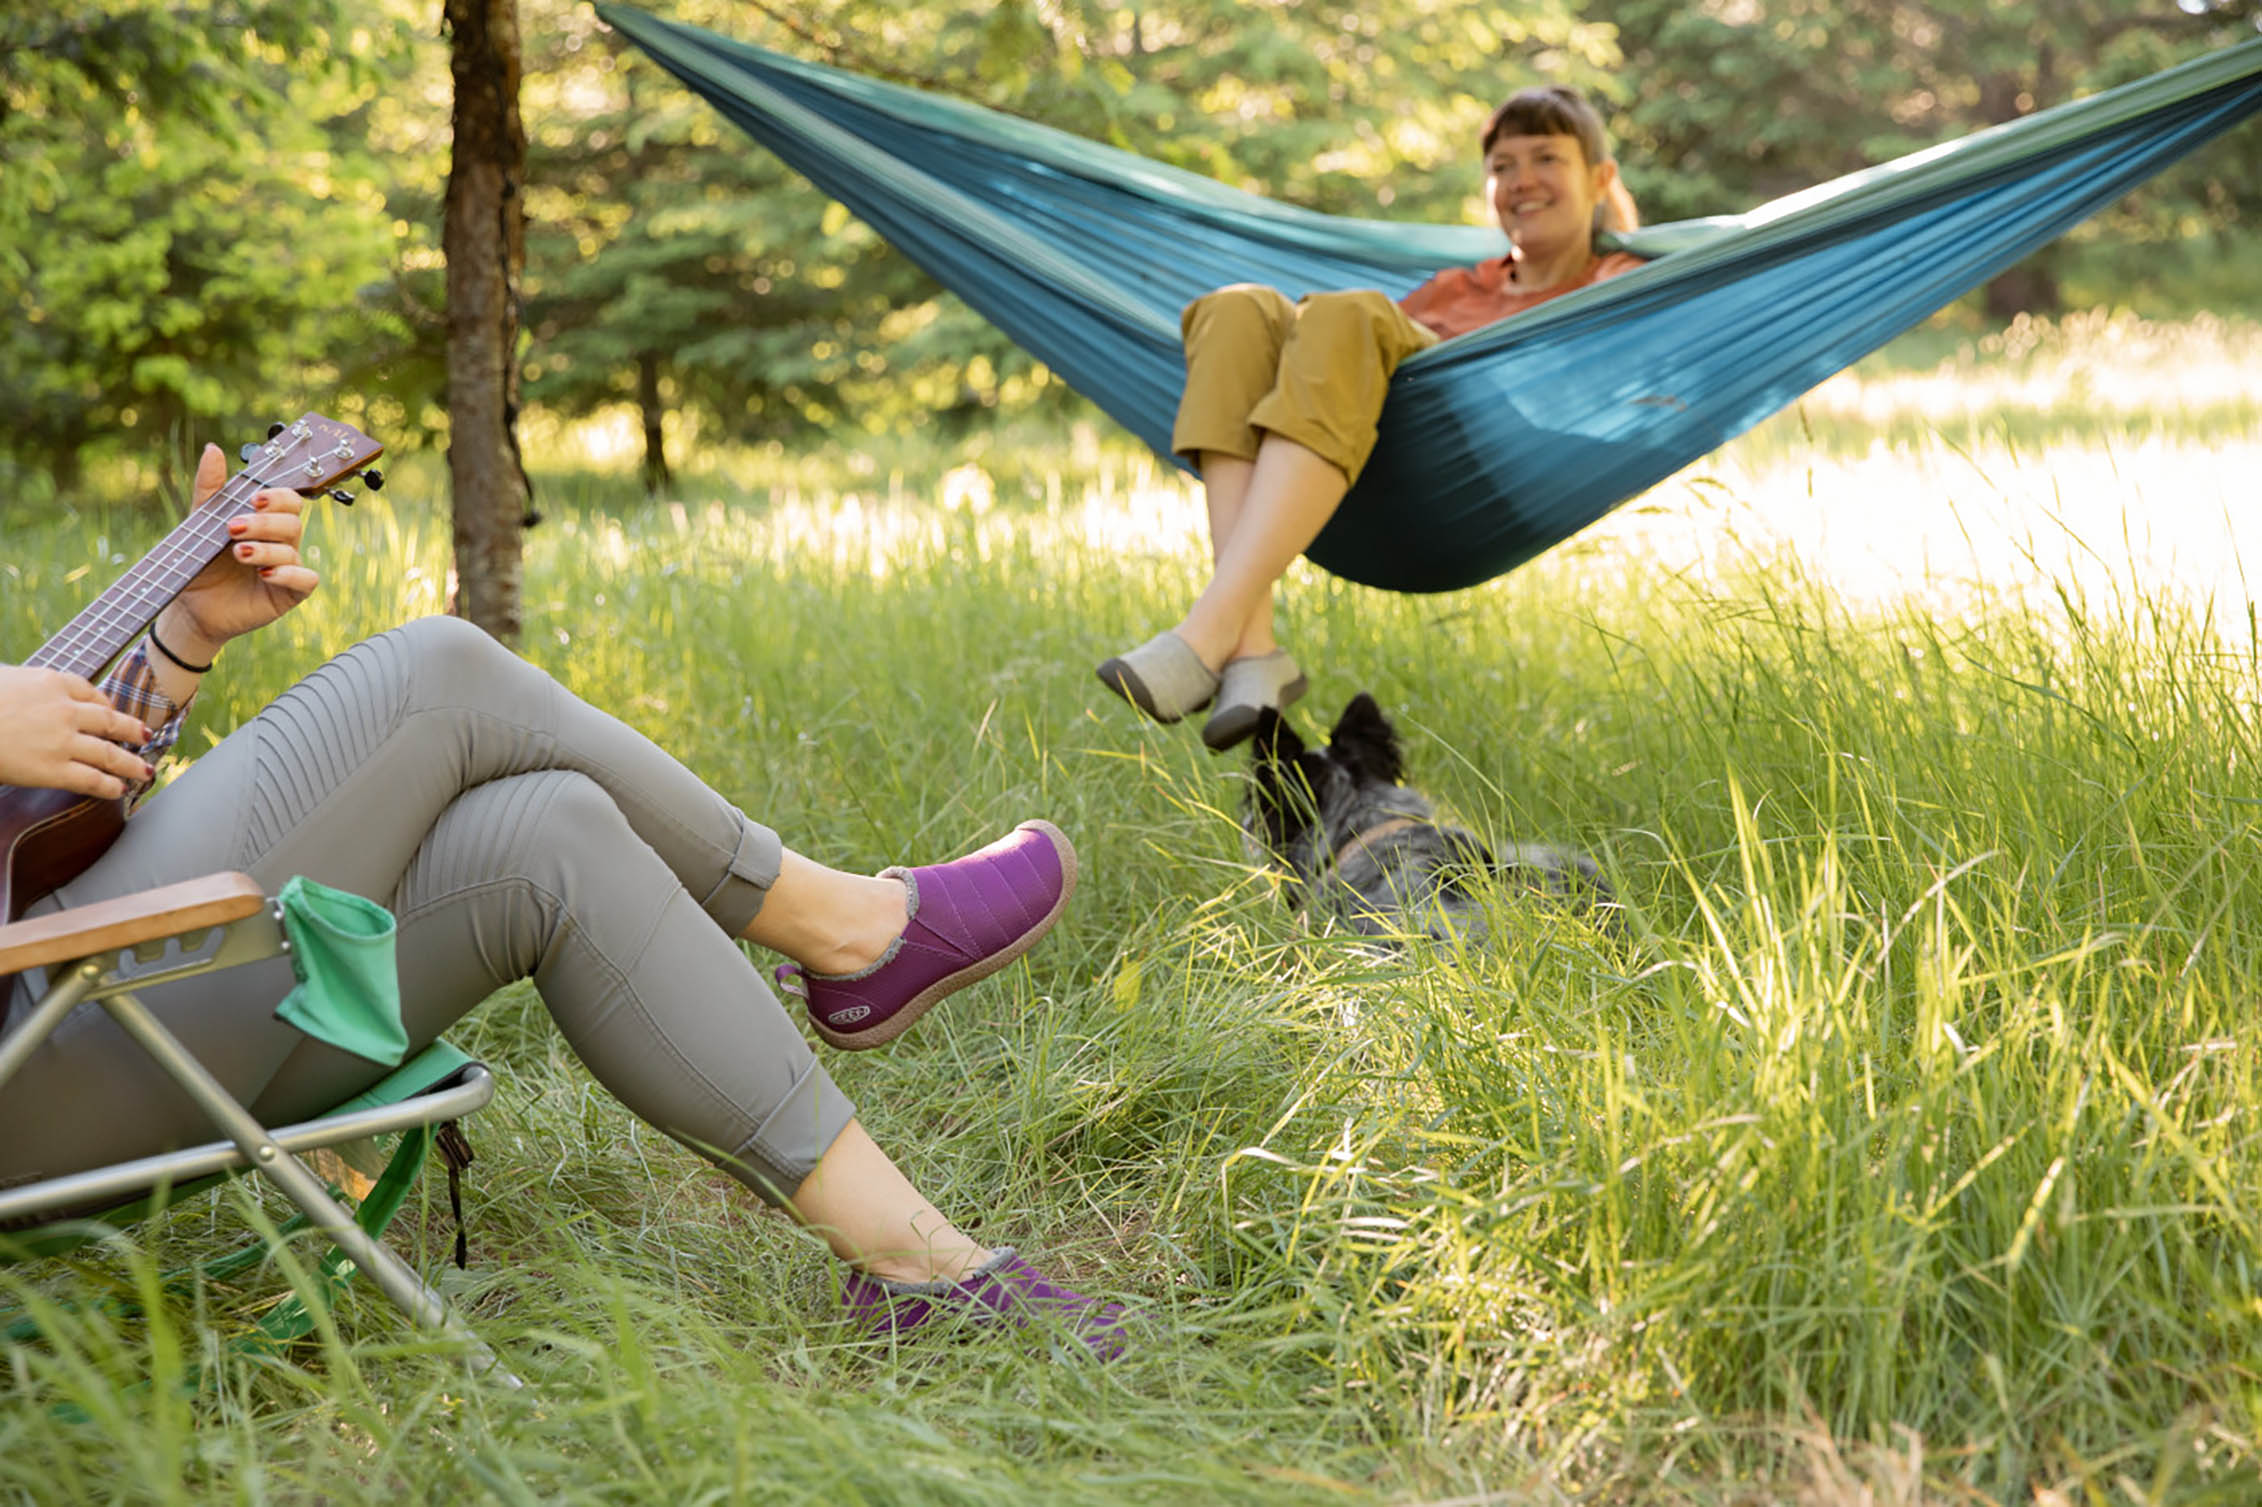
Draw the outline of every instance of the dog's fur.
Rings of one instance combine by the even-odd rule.
[[[1571,908],[1601,907],[1605,923],[1615,918],[1615,899],[1597,863],[1581,853],[1539,844],[1516,844],[1496,852],[1467,829],[1441,821],[1430,799],[1402,783],[1404,765],[1395,731],[1371,695],[1361,692],[1349,702],[1322,749],[1310,750],[1284,717],[1268,709],[1254,734],[1253,785],[1243,816],[1250,842],[1291,878],[1309,918],[1330,917],[1351,931],[1369,936],[1483,940],[1488,920],[1477,888],[1487,882],[1524,889]]]

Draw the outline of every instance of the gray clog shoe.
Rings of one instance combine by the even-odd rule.
[[[1202,742],[1213,751],[1222,752],[1246,740],[1255,730],[1263,709],[1283,710],[1307,692],[1308,680],[1286,649],[1276,649],[1266,654],[1233,659],[1224,666],[1216,699],[1216,707],[1201,729]]]
[[[1209,670],[1192,648],[1173,632],[1165,631],[1137,648],[1101,663],[1096,672],[1100,681],[1157,722],[1172,723],[1210,704],[1219,689],[1219,675]]]

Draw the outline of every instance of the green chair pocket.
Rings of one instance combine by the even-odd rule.
[[[284,930],[291,944],[290,960],[298,983],[276,1009],[275,1016],[318,1040],[389,1068],[401,1063],[409,1043],[402,1019],[395,946],[398,925],[389,911],[374,901],[298,876],[288,881],[279,895]]]

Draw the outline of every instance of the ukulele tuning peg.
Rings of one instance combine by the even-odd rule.
[[[279,421],[270,423],[266,433],[269,440],[284,432],[287,426]]]
[[[372,467],[361,472],[361,478],[368,490],[373,491],[381,491],[384,486],[384,474],[379,470]]]
[[[356,500],[356,494],[342,488],[335,488],[330,491],[330,497],[341,505],[352,506]]]
[[[239,459],[247,465],[253,462],[263,448],[260,442],[253,441],[244,443],[239,449]]]

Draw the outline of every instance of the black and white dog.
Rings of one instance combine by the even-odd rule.
[[[1488,930],[1482,886],[1519,887],[1574,909],[1596,908],[1605,924],[1615,922],[1617,903],[1597,863],[1582,854],[1552,846],[1519,843],[1496,852],[1465,828],[1442,821],[1428,797],[1401,783],[1405,768],[1395,732],[1371,695],[1361,691],[1347,706],[1321,749],[1311,750],[1278,712],[1264,711],[1254,737],[1253,784],[1242,822],[1251,843],[1291,877],[1309,918],[1331,917],[1352,932],[1384,938],[1416,936],[1479,942]]]

